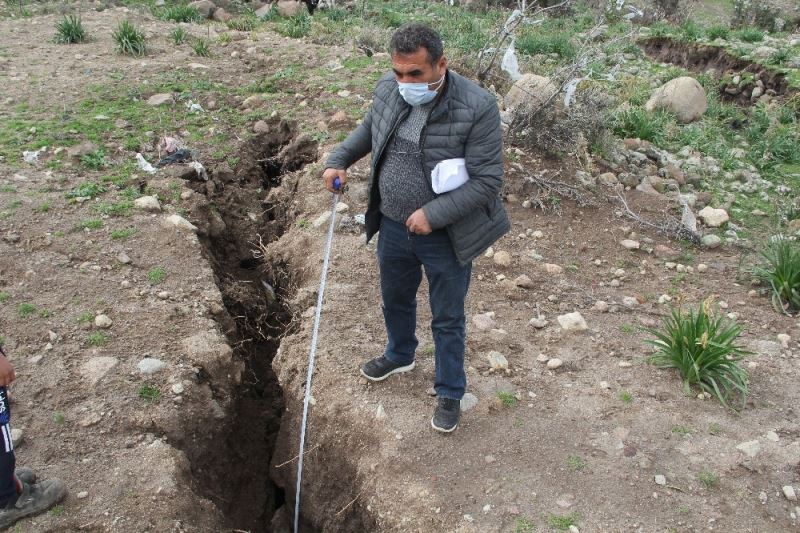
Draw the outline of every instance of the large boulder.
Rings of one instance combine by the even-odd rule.
[[[278,14],[283,17],[292,17],[297,16],[308,10],[305,4],[297,0],[279,0],[276,7]]]
[[[206,18],[211,18],[212,14],[216,7],[212,1],[208,0],[197,0],[192,2],[187,6],[195,8]]]
[[[680,123],[689,123],[696,120],[707,111],[707,102],[705,90],[697,80],[691,77],[685,76],[673,79],[655,90],[645,106],[646,110],[651,111],[658,109],[663,109],[673,112]]]
[[[559,90],[549,78],[530,73],[526,73],[517,81],[513,85],[505,97],[505,109],[511,110],[522,105],[529,106],[533,109],[541,107],[545,102],[549,98]]]

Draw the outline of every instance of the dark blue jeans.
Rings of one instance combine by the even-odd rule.
[[[381,224],[377,252],[379,263],[383,310],[388,340],[384,356],[396,364],[407,365],[414,361],[418,341],[416,335],[416,296],[422,277],[423,267],[429,284],[429,294],[432,316],[431,328],[435,346],[435,363],[436,369],[435,388],[438,396],[460,400],[465,391],[466,377],[464,369],[465,331],[465,317],[464,304],[470,283],[471,264],[461,265],[456,258],[446,230],[437,230],[428,235],[411,234],[404,225],[383,217]]]
[[[15,471],[15,456],[11,439],[10,420],[10,406],[8,400],[7,391],[5,387],[0,387],[0,506],[2,506],[17,495],[17,487],[14,473]]]

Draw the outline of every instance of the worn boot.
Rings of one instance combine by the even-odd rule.
[[[34,483],[21,482],[22,490],[19,495],[0,508],[0,530],[8,528],[22,518],[39,514],[51,508],[64,499],[67,493],[65,485],[59,479],[49,479]]]

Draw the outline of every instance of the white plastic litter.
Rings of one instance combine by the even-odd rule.
[[[203,112],[205,111],[200,104],[196,103],[195,103],[190,100],[186,104],[187,109],[191,112]]]
[[[682,225],[688,230],[693,233],[697,233],[697,221],[695,216],[691,208],[683,198],[679,198],[683,208],[681,220]]]
[[[140,169],[148,173],[153,174],[157,172],[157,169],[150,164],[150,163],[145,160],[141,153],[136,153],[136,159],[138,163]]]
[[[196,172],[198,177],[206,181],[208,180],[208,176],[206,171],[204,167],[200,162],[196,161],[192,161],[188,164],[194,168]]]
[[[23,151],[23,158],[26,163],[33,164],[38,163],[38,158],[40,154],[46,151],[47,147],[43,147],[38,150],[32,151]]]
[[[503,56],[501,63],[501,69],[506,72],[513,81],[519,80],[522,76],[519,70],[519,66],[517,57],[515,53],[515,41],[513,38],[511,42]]]
[[[522,11],[518,9],[515,9],[505,22],[503,30],[506,34],[511,34],[518,23],[519,19],[523,17]]]
[[[433,191],[437,194],[442,194],[453,190],[461,186],[469,180],[469,176],[466,167],[466,161],[462,158],[455,158],[441,161],[436,166],[431,173]]]
[[[580,82],[586,79],[585,77],[571,79],[566,85],[564,89],[565,93],[564,102],[565,107],[569,107],[574,97],[574,95]]]

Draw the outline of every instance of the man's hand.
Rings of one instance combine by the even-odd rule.
[[[14,369],[12,365],[5,356],[0,355],[0,386],[6,387],[12,383],[16,378]]]
[[[413,234],[426,235],[431,233],[432,229],[423,210],[421,208],[412,213],[411,215],[406,221],[406,226]]]
[[[324,182],[325,187],[329,192],[336,193],[341,193],[347,182],[347,174],[346,170],[340,169],[327,168],[324,172],[322,177]],[[334,180],[338,177],[340,180],[340,187],[338,190],[334,188]]]

